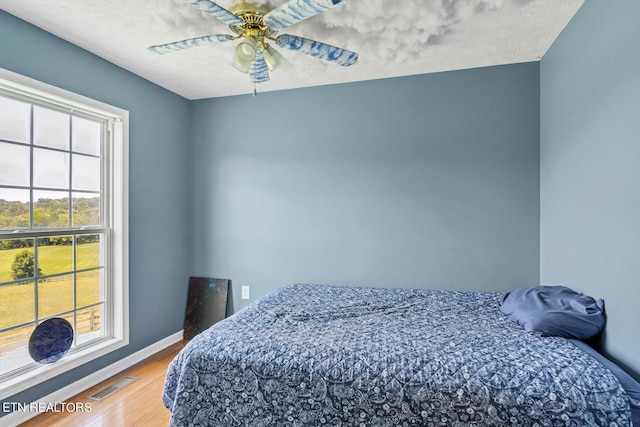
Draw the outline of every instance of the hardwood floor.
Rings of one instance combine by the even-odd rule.
[[[90,405],[91,412],[46,412],[22,424],[23,427],[39,427],[43,426],[52,427],[104,427],[127,426],[167,426],[170,418],[170,412],[162,405],[161,394],[167,367],[173,358],[188,341],[183,341],[173,345],[127,370],[98,385],[87,390],[68,400],[67,403],[73,403],[75,407]],[[89,396],[125,376],[138,377],[136,381],[100,401],[90,399]]]

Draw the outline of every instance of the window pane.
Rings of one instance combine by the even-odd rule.
[[[38,238],[38,265],[41,271],[40,275],[49,275],[69,272],[73,271],[73,236],[52,236],[50,237]]]
[[[103,245],[102,235],[96,234],[94,235],[83,235],[77,237],[76,252],[76,269],[81,270],[99,267],[105,265],[102,261]]]
[[[102,288],[101,284],[102,280],[102,270],[93,270],[95,271],[82,272],[77,274],[77,306],[80,307],[97,303],[103,300],[102,295]]]
[[[74,152],[79,152],[96,155],[100,155],[102,128],[101,123],[73,116],[72,119],[72,148]]]
[[[29,339],[35,328],[35,323],[34,325],[23,327],[0,333],[0,375],[8,373],[23,366],[32,362],[27,350]]]
[[[0,286],[0,329],[6,328],[36,320],[35,319],[34,286],[34,282],[30,282]],[[0,346],[3,344],[0,338]]]
[[[30,104],[3,97],[0,97],[0,139],[10,140],[19,142],[30,143],[30,118],[31,111]]]
[[[73,274],[61,276],[45,279],[38,281],[38,317],[42,318],[54,315],[63,312],[73,310]]]
[[[29,190],[6,189],[0,188],[0,229],[24,228],[28,228],[30,224],[30,204],[29,202],[30,194]]]
[[[21,278],[25,278],[32,277],[32,275],[13,278],[11,266],[13,265],[16,255],[26,249],[32,250],[34,243],[34,239],[0,239],[0,282],[4,282],[8,281],[17,280]]]
[[[35,264],[33,244],[34,239],[2,239],[0,242],[0,282],[6,282],[15,280],[26,279],[34,277],[35,268]]]
[[[77,311],[76,330],[76,344],[81,344],[104,335],[104,327],[103,329],[104,321],[103,316],[104,308],[104,304],[99,305],[80,310]]]
[[[69,153],[34,148],[34,186],[39,187],[65,189],[69,188]]]
[[[69,224],[69,213],[68,192],[44,191],[34,191],[34,204],[33,215],[34,227],[67,227]]]
[[[34,145],[46,146],[63,149],[69,149],[69,122],[70,118],[69,114],[36,106],[34,106]]]
[[[75,190],[100,191],[100,178],[101,174],[100,165],[101,163],[100,158],[74,154],[72,158],[73,162],[72,173],[72,189]]]
[[[73,193],[73,212],[72,219],[74,227],[98,225],[101,225],[100,214],[101,210],[100,201],[101,203],[100,197],[94,194]]]
[[[30,168],[30,148],[26,146],[22,146],[3,142],[0,142],[0,185],[29,186],[30,180],[29,174]]]

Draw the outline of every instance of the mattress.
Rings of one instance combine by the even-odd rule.
[[[163,392],[163,402],[171,412],[171,426],[490,426],[582,426],[587,425],[630,426],[629,400],[617,379],[604,367],[566,339],[529,334],[499,311],[502,293],[494,293],[305,285],[287,285],[196,336],[176,357],[169,366]]]

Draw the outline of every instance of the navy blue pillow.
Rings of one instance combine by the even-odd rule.
[[[508,315],[511,320],[523,325],[526,331],[540,333],[544,336],[558,336],[575,339],[586,340],[600,333],[605,325],[604,310],[604,301],[583,295],[563,286],[539,286],[535,287],[518,289],[506,294],[501,305],[501,311]]]
[[[627,394],[629,398],[632,417],[633,426],[640,426],[640,382],[637,381],[615,363],[611,361],[584,342],[577,340],[571,340],[572,343],[579,348],[584,351],[611,371],[616,377]]]

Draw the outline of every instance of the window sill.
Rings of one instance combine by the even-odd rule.
[[[40,365],[34,362],[28,370],[15,376],[8,378],[0,383],[0,400],[3,400],[27,389],[37,385],[56,376],[69,371],[86,363],[125,346],[128,344],[128,339],[120,338],[112,338],[70,354],[58,361],[54,363],[46,365]]]

